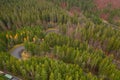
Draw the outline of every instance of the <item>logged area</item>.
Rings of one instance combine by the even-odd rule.
[[[106,20],[111,23],[115,25],[119,25],[120,21],[120,0],[94,0],[94,4],[95,3],[97,8],[100,12],[100,15],[99,15],[102,19]]]
[[[120,23],[119,19],[120,15],[120,9],[119,0],[113,1],[115,0],[17,0],[0,0],[0,80],[120,80]]]
[[[103,9],[108,6],[111,6],[113,8],[118,8],[119,10],[120,6],[120,0],[95,0],[96,4],[97,5],[99,9]]]

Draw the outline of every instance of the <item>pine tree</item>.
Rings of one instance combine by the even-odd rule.
[[[47,80],[47,78],[48,76],[46,71],[44,67],[42,67],[41,78],[43,80]]]
[[[54,73],[52,71],[50,74],[49,80],[55,80]]]

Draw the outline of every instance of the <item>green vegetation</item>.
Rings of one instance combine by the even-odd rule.
[[[120,31],[116,30],[115,31],[112,27],[108,27],[104,25],[97,25],[95,26],[94,24],[90,23],[88,24],[84,27],[78,27],[75,32],[76,37],[78,37],[82,42],[86,42],[90,45],[91,45],[97,49],[100,49],[104,51],[107,55],[112,54],[118,59],[119,59],[120,53],[120,36],[119,38],[120,34]]]
[[[101,79],[107,79],[116,80],[120,78],[119,75],[120,72],[112,62],[113,59],[112,56],[110,57],[105,56],[105,54],[103,51],[99,50],[95,50],[93,47],[89,46],[87,42],[85,43],[86,42],[81,43],[80,40],[69,38],[71,37],[64,36],[60,34],[53,33],[49,33],[45,35],[43,36],[44,33],[45,34],[45,32],[41,33],[43,34],[41,35],[37,36],[37,30],[40,30],[39,33],[40,34],[41,28],[39,27],[34,27],[34,29],[31,28],[33,27],[24,27],[13,33],[11,33],[11,34],[15,35],[19,33],[25,32],[26,33],[29,32],[31,32],[31,35],[26,35],[33,38],[31,39],[33,40],[27,39],[29,40],[23,40],[24,44],[27,51],[31,53],[31,55],[35,57],[35,59],[39,59],[39,57],[43,58],[45,56],[49,58],[55,59],[59,61],[60,60],[62,60],[65,64],[69,64],[73,65],[75,64],[79,66],[85,73],[89,73],[93,74],[97,76],[96,78]],[[15,58],[10,57],[10,55],[5,57],[3,57],[4,59],[2,59],[2,55],[3,56],[5,56],[2,54],[9,55],[6,53],[1,53],[1,62],[2,60],[1,65],[2,63],[5,66],[12,65],[10,66],[18,65],[18,67],[17,69],[21,71],[19,68],[20,68],[20,65],[21,61],[16,62]],[[26,72],[23,77],[22,74],[18,74],[16,73],[20,71],[16,71],[14,68],[8,67],[6,68],[2,66],[1,67],[2,70],[8,69],[8,71],[13,73],[17,75],[21,75],[22,77],[27,79],[29,80],[29,77]],[[23,38],[27,36],[21,35],[20,34],[17,38],[22,37],[16,41],[16,38],[11,38],[12,39],[6,38],[14,42],[11,44],[16,45],[15,43],[22,41],[21,39],[25,39]],[[35,36],[36,35],[37,38],[31,37],[33,32]],[[4,64],[4,60],[8,60],[7,63],[5,63]],[[30,63],[25,61],[27,66]],[[12,72],[13,68],[16,72]],[[12,60],[12,61],[14,63],[8,62]],[[34,64],[36,65],[33,61],[32,65]],[[38,61],[36,60],[31,60],[34,61]],[[28,71],[26,68],[25,71]],[[88,80],[87,78],[84,80]],[[33,78],[35,78],[34,75]],[[8,35],[9,31],[7,34]],[[26,32],[24,31],[28,31]]]
[[[98,10],[96,10],[96,6],[93,2],[93,0],[87,0],[89,1],[81,0],[26,0],[0,0],[0,32],[1,30],[0,37],[0,70],[5,71],[19,77],[24,80],[120,80],[120,70],[118,69],[120,66],[116,66],[116,63],[112,63],[116,60],[120,61],[120,31],[115,29],[114,27],[109,25],[110,24],[103,23],[99,16],[100,15]],[[25,50],[31,57],[25,60],[21,59],[19,60],[9,54],[10,50],[15,46],[20,44],[24,44]],[[2,80],[1,76],[0,80]],[[114,15],[116,14],[112,13]]]
[[[6,79],[1,75],[0,76],[0,80],[8,80]]]
[[[24,43],[22,42],[28,41],[33,42],[31,41],[35,42],[39,42],[37,41],[42,39],[43,38],[44,38],[45,33],[43,31],[41,27],[25,27],[23,28],[22,28],[18,30],[15,30],[17,31],[13,33],[11,32],[7,32],[6,36],[8,45],[8,48],[12,48],[14,45]]]
[[[29,80],[33,80],[31,79],[37,80],[41,79],[42,80],[56,80],[61,79],[59,80],[63,79],[66,80],[70,79],[70,80],[74,79],[76,80],[80,79],[85,80],[97,80],[97,77],[94,76],[90,73],[87,74],[83,72],[81,68],[77,65],[69,64],[64,63],[61,61],[54,60],[46,58],[38,58],[34,57],[26,61],[19,61],[12,57],[6,53],[1,53],[0,58],[0,63],[4,65],[5,66],[7,67],[0,66],[0,69],[6,69],[11,72],[17,75],[20,75],[24,78],[22,79]],[[4,56],[3,55],[8,57],[1,57]]]

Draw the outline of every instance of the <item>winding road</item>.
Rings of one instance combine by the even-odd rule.
[[[18,59],[21,59],[21,50],[22,52],[25,48],[24,45],[18,45],[14,47],[10,50],[10,54]]]
[[[20,57],[21,51],[25,49],[24,45],[18,45],[14,47],[13,47],[10,52],[10,54],[18,59],[21,59],[21,55]],[[113,63],[117,65],[118,69],[120,69],[120,62],[114,59],[113,62]]]

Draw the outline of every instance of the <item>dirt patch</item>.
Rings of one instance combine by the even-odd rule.
[[[64,9],[67,7],[67,3],[65,2],[63,2],[59,5]]]
[[[118,22],[120,19],[120,17],[118,16],[114,16],[114,18],[113,18],[115,22]]]
[[[94,0],[96,4],[98,9],[103,9],[103,8],[111,6],[112,8],[116,8],[116,9],[120,8],[120,0]]]
[[[105,19],[103,20],[108,20],[109,16],[109,13],[105,14],[107,13],[102,13],[101,15],[100,13],[100,18]]]
[[[80,8],[76,7],[72,7],[71,9],[70,7],[69,14],[73,15],[72,16],[76,14],[80,15],[81,13],[81,12]]]
[[[116,9],[120,9],[120,0],[94,0],[94,1],[96,5],[98,10],[100,10],[107,9],[112,11],[112,10]],[[100,15],[100,19],[101,18],[105,20],[108,20],[110,16],[111,13],[109,12],[105,13],[101,13]],[[118,22],[120,19],[119,20],[120,17],[118,16],[113,16],[113,19],[112,20],[116,22]]]

